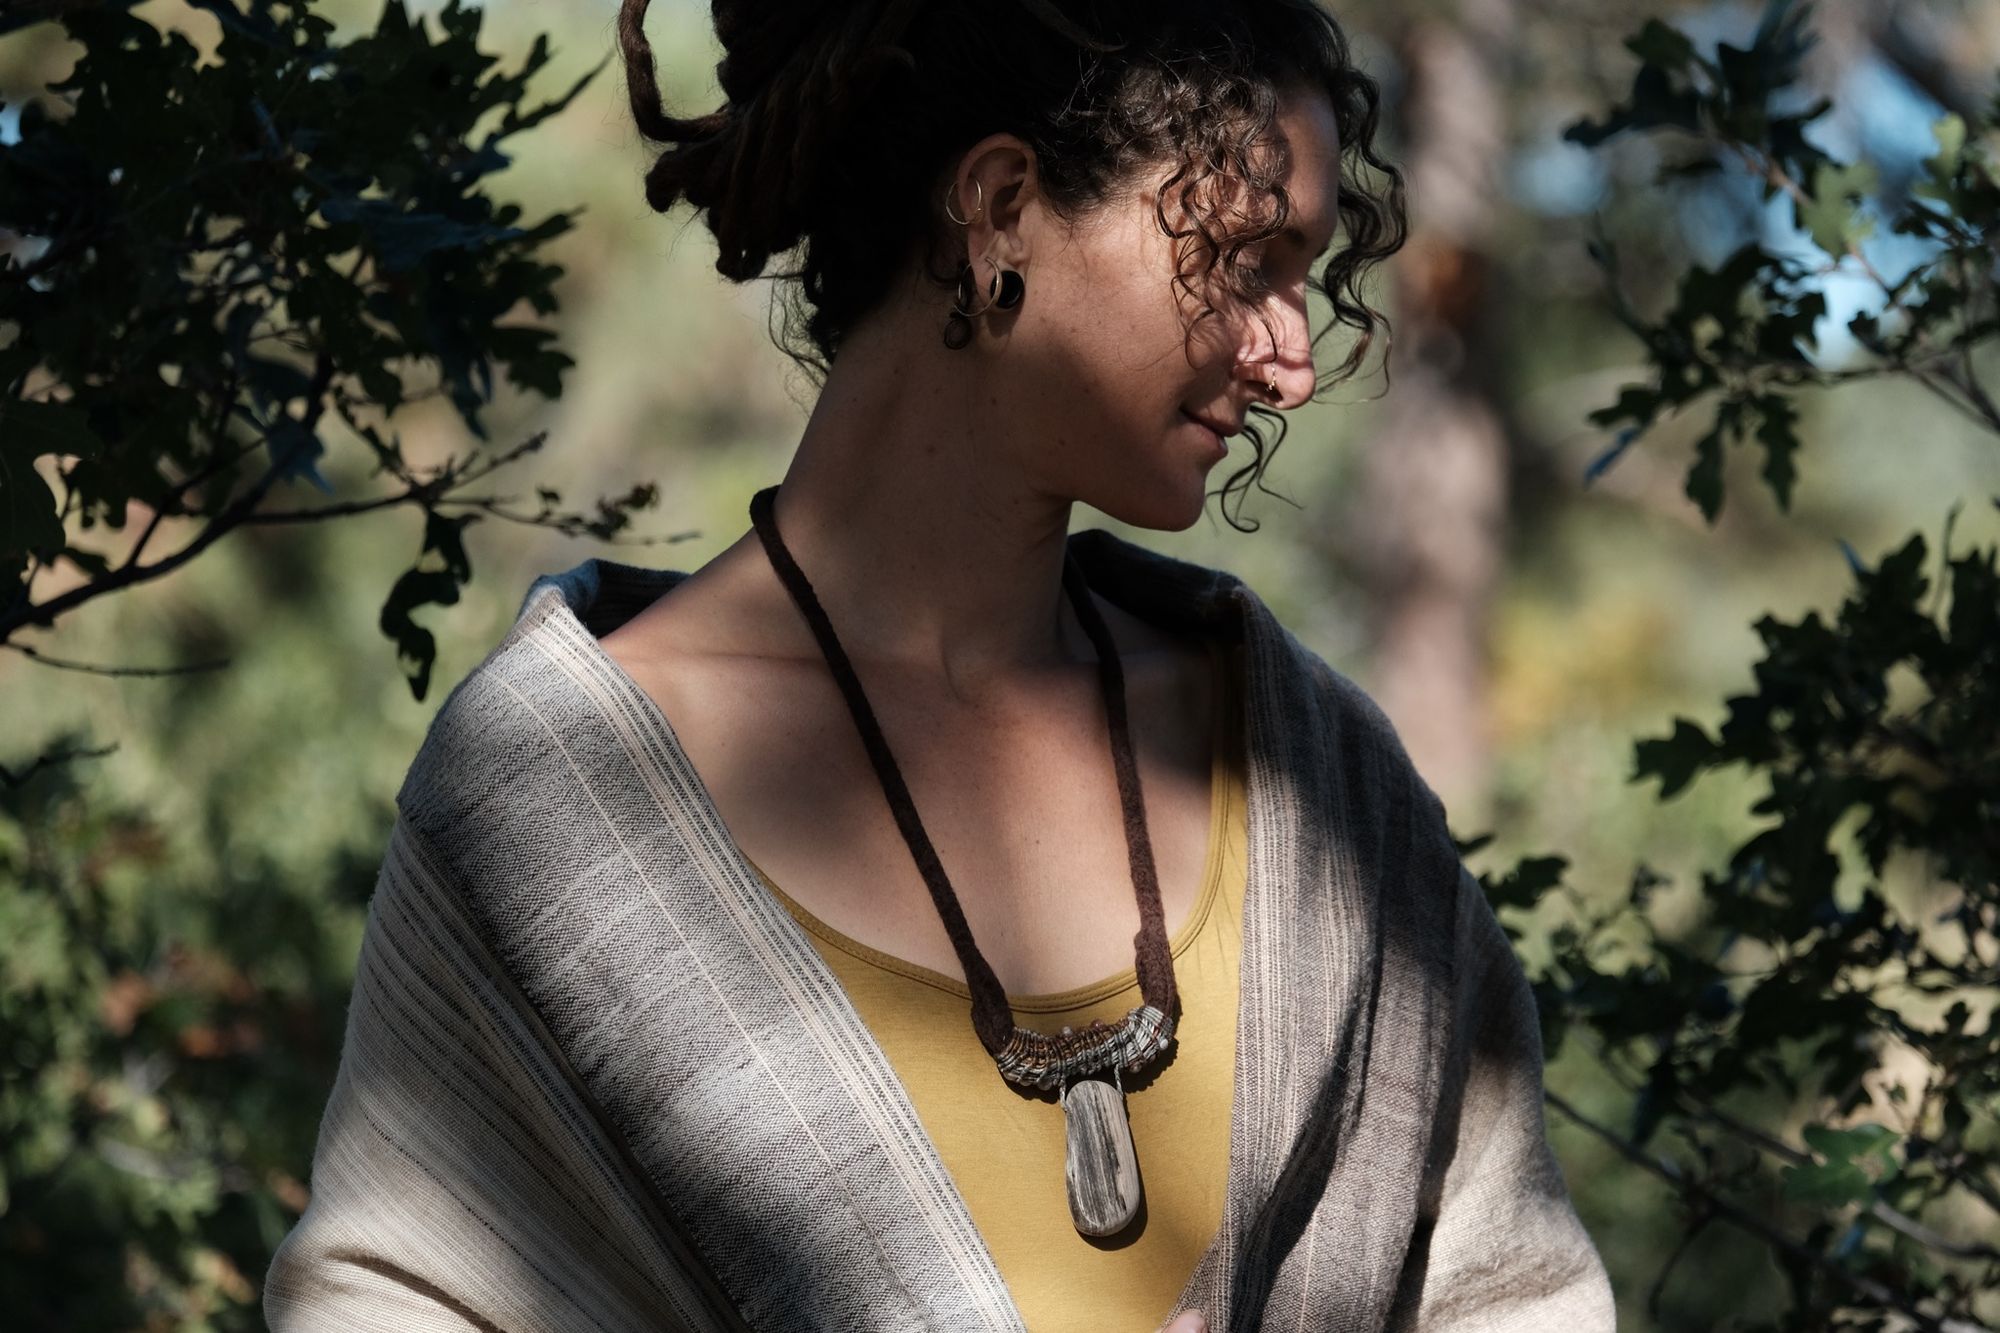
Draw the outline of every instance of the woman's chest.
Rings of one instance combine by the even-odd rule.
[[[1010,995],[1045,994],[1087,985],[1133,966],[1138,917],[1131,857],[1104,707],[1092,675],[1081,674],[1028,705],[984,716],[900,693],[870,700],[893,760],[980,951]],[[962,982],[963,970],[852,715],[830,682],[789,667],[664,658],[627,667],[665,714],[740,850],[804,910],[863,945]],[[1127,669],[1127,708],[1149,842],[1170,937],[1187,920],[1199,895],[1216,828],[1213,659],[1200,647],[1136,657]]]

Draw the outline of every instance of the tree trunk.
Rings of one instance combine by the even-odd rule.
[[[1506,208],[1499,176],[1508,149],[1506,73],[1499,65],[1514,21],[1513,0],[1463,0],[1454,22],[1422,21],[1410,27],[1401,43],[1408,82],[1404,110],[1411,237],[1394,265],[1396,333],[1385,416],[1364,458],[1355,536],[1372,606],[1374,655],[1370,689],[1395,724],[1420,771],[1447,802],[1483,799],[1492,762],[1488,706],[1488,619],[1501,571],[1506,526],[1508,437],[1498,399],[1498,364],[1488,339],[1493,218]]]

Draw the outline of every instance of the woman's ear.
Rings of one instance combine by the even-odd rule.
[[[1014,134],[995,134],[973,146],[962,159],[953,200],[956,210],[969,221],[964,230],[968,257],[989,256],[1004,267],[1020,267],[1026,262],[1049,220],[1039,185],[1038,160],[1034,148]]]

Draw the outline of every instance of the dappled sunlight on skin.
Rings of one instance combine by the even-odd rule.
[[[627,1299],[637,1311],[660,1290],[697,1304],[718,1288],[753,1326],[783,1327],[810,1311],[852,1327],[899,1308],[1010,1322],[996,1269],[898,1080],[796,923],[762,887],[662,715],[596,639],[682,575],[594,561],[537,586],[514,633],[452,695],[399,793],[398,843],[357,995],[355,1036],[316,1169],[314,1211],[278,1275],[280,1292],[332,1280],[327,1238],[358,1227],[394,1249],[416,1206],[504,1268],[542,1254],[500,1298],[546,1306]],[[1240,585],[1088,532],[1075,549],[1092,587],[1134,615],[1185,634],[1246,634],[1246,796],[1249,838],[1226,1220],[1183,1289],[1193,1309],[1230,1312],[1234,1327],[1434,1298],[1588,1311],[1601,1273],[1548,1168],[1532,1065],[1532,1002],[1490,911],[1458,861],[1438,808],[1365,695],[1306,653]],[[1474,1017],[1496,1034],[1502,1074],[1467,1081],[1462,1112],[1451,1084],[1480,1060]],[[572,1287],[549,1275],[610,1262],[627,1276],[623,1286]],[[416,1194],[369,1188],[367,1171],[421,1175]],[[1493,1223],[1539,1206],[1545,1222],[1526,1237]],[[397,1261],[471,1306],[462,1280]],[[1428,1227],[1432,1237],[1416,1266],[1407,1247]],[[589,1235],[625,1240],[597,1257]]]
[[[770,284],[722,282],[709,229],[639,205],[634,140],[615,69],[603,70],[567,110],[516,144],[499,193],[535,214],[582,205],[581,225],[547,244],[563,307],[543,321],[573,358],[556,401],[507,381],[483,418],[496,445],[548,428],[549,451],[498,489],[527,497],[538,482],[606,493],[657,480],[664,506],[600,549],[547,529],[483,523],[468,538],[479,577],[424,618],[439,647],[428,697],[415,699],[375,621],[384,593],[410,569],[421,534],[391,513],[358,522],[273,526],[214,547],[169,580],[65,623],[50,656],[133,665],[233,655],[231,669],[165,680],[57,671],[17,653],[0,659],[17,745],[45,724],[89,723],[119,754],[82,770],[75,804],[0,812],[0,838],[34,850],[28,875],[0,887],[0,916],[42,922],[84,888],[70,935],[28,929],[8,960],[20,969],[73,968],[75,984],[33,1005],[96,1051],[44,1128],[92,1127],[52,1175],[34,1175],[42,1128],[12,1136],[31,1173],[3,1172],[17,1206],[0,1230],[67,1225],[60,1192],[98,1172],[90,1209],[141,1207],[164,1222],[143,1234],[93,1220],[92,1244],[29,1252],[27,1270],[101,1274],[74,1293],[92,1300],[143,1273],[132,1301],[242,1301],[278,1220],[311,1208],[293,1255],[324,1257],[330,1291],[380,1305],[382,1329],[616,1326],[615,1318],[511,1318],[492,1307],[559,1271],[535,1245],[570,1244],[576,1271],[618,1268],[581,1297],[631,1305],[644,1329],[679,1326],[672,1303],[623,1266],[636,1234],[667,1234],[644,1210],[655,1181],[611,1209],[528,1192],[645,1172],[581,1077],[614,1062],[596,1047],[582,1070],[503,1049],[538,1017],[467,982],[514,961],[442,963],[440,918],[413,909],[354,961],[397,780],[442,703],[508,629],[528,580],[605,548],[647,565],[698,568],[741,531],[744,496],[783,472],[810,403],[766,332]],[[1584,257],[1582,195],[1548,188],[1548,171],[1615,175],[1561,134],[1586,69],[1624,34],[1530,6],[1488,55],[1556,78],[1505,94],[1526,139],[1480,161],[1521,196],[1494,199],[1491,269],[1469,268],[1466,249],[1426,246],[1400,274],[1461,313],[1484,291],[1500,355],[1469,360],[1509,431],[1510,531],[1485,716],[1498,729],[1491,797],[1450,804],[1463,832],[1498,821],[1484,865],[1560,850],[1583,897],[1622,904],[1635,863],[1675,875],[1646,905],[1658,939],[1696,938],[1711,909],[1699,877],[1760,828],[1761,772],[1717,772],[1664,805],[1631,778],[1632,742],[1743,687],[1756,616],[1832,607],[1851,577],[1837,541],[1866,557],[1970,495],[1952,546],[1993,542],[1992,450],[1918,386],[1853,386],[1804,409],[1802,476],[1788,513],[1759,488],[1757,447],[1727,450],[1728,504],[1711,530],[1682,490],[1700,419],[1685,411],[1599,476],[1588,471],[1610,441],[1586,422],[1632,374],[1604,360],[1635,349]],[[974,385],[949,433],[910,427],[932,456],[1002,447],[1033,468],[1038,493],[1107,501],[1116,530],[1158,551],[1244,574],[1305,645],[1369,685],[1374,613],[1355,576],[1353,462],[1383,437],[1372,402],[1297,402],[1309,356],[1289,318],[1300,270],[1269,245],[1240,257],[1274,285],[1269,328],[1242,309],[1200,322],[1189,357],[1174,335],[1202,304],[1163,285],[1174,256],[1138,198],[1103,232],[1031,256],[1028,303],[1048,324],[993,318],[981,332],[1019,374]],[[1937,148],[1931,102],[1890,65],[1935,41],[1961,75],[1989,68],[1993,34],[1937,19],[1874,23],[1830,50],[1850,74],[1812,142],[1839,157],[1863,148],[1894,185]],[[1486,1151],[1468,1106],[1520,1100],[1533,1054],[1497,1006],[1465,1022],[1464,1085],[1438,1103],[1435,1158],[1402,1271],[1433,1291],[1398,1307],[1388,1329],[1448,1311],[1462,1229],[1438,1210]],[[1635,1309],[1678,1234],[1673,1193],[1641,1185],[1606,1145],[1554,1117],[1582,1202]],[[1198,508],[1250,454],[1246,434],[1218,467],[1167,414],[1255,402],[1260,357],[1284,349],[1288,455],[1246,510],[1268,525],[1250,540]],[[1636,231],[1635,294],[1663,295],[1667,254],[1717,261],[1746,215],[1721,176],[1682,195],[1609,200]],[[743,1235],[769,1286],[821,1301],[826,1324],[862,1317],[794,1228],[722,1199],[702,1216]],[[481,49],[517,54],[553,22],[544,88],[570,87],[610,46],[602,13],[489,4]],[[706,110],[722,56],[705,6],[660,5],[650,19],[670,110]],[[1743,1289],[1780,1285],[1764,1256],[1717,1227],[1679,1268],[1681,1322],[1707,1328]],[[1359,950],[1409,883],[1348,884],[1330,854],[1307,864],[1307,883],[1367,904],[1369,920],[1320,951],[1350,973],[1430,966],[1429,950],[1404,938]],[[475,1207],[503,1219],[562,1214],[459,1285],[386,1235],[433,1240]],[[592,911],[627,863],[600,845],[537,882],[541,926]],[[1381,1172],[1382,1158],[1301,1136],[1258,1169],[1317,1186]],[[863,859],[880,794],[864,783],[798,842],[831,858]],[[1829,296],[1813,363],[1844,366],[1860,277],[1845,260],[1797,289]],[[1325,1271],[1350,1263],[1298,1214],[1260,1223],[1268,1286],[1285,1261]],[[1898,1047],[1869,1073],[1857,1117],[1901,1124],[1922,1070]],[[428,466],[468,444],[460,419],[435,401],[396,418],[408,459]],[[1622,1124],[1613,1077],[1573,1030],[1556,1090]],[[1335,808],[1345,780],[1272,762],[1262,779],[1267,807]],[[327,1159],[304,1191],[312,1128],[333,1077],[352,985],[352,1013],[371,1025],[328,1111]],[[80,46],[11,34],[16,92],[60,78]],[[523,782],[489,800],[495,828],[531,828],[550,815],[549,789]],[[171,2],[134,11],[145,25],[186,33],[212,64],[216,16]],[[353,499],[385,480],[334,426],[326,473]],[[625,967],[643,904],[575,947]],[[1330,1028],[1346,1011],[1330,987],[1312,987],[1281,1021]],[[1893,274],[1924,242],[1879,226],[1865,257]],[[1335,218],[1324,189],[1297,184],[1294,217],[1315,239]],[[723,1086],[750,1062],[707,1032],[686,1030]],[[1927,868],[1891,864],[1884,884],[1934,916]],[[1688,21],[1703,48],[1757,21],[1727,8]],[[719,1198],[734,1182],[723,1156],[695,1156],[690,1189]],[[1331,1078],[1286,1095],[1325,1118],[1353,1091]],[[1528,1236],[1562,1223],[1549,1212],[1495,1209],[1488,1223]],[[1408,1095],[1408,1066],[1364,1076],[1378,1110]],[[328,0],[344,35],[374,22],[383,0]],[[1790,252],[1800,238],[1780,197],[1758,234]],[[765,757],[824,756],[809,736],[757,741]],[[637,1002],[604,1012],[633,1031],[673,1020]],[[1253,201],[1222,174],[1208,182],[1235,223]],[[1408,51],[1373,43],[1368,53],[1410,90]],[[166,512],[151,550],[196,536],[196,522]],[[642,1064],[606,1079],[613,1093],[654,1086],[660,1071]],[[499,1166],[517,1193],[443,1179]],[[1285,729],[1326,721],[1294,698],[1275,707]],[[688,963],[632,974],[660,989],[687,983]],[[636,1096],[620,1112],[645,1133],[659,1109]],[[80,587],[84,566],[60,562],[45,590]],[[896,366],[905,384],[938,386],[933,363]],[[530,732],[512,742],[552,766],[560,757]],[[1739,936],[1733,959],[1762,968],[1771,956]],[[1549,948],[1533,924],[1517,946],[1533,962]],[[107,421],[119,379],[91,381]],[[783,1017],[752,1026],[760,1042],[787,1038]],[[950,295],[930,289],[917,305],[934,322]],[[19,103],[0,110],[0,138],[19,132]],[[290,137],[298,123],[274,105],[268,128]],[[1002,623],[982,603],[959,626]],[[1795,1141],[1791,1108],[1768,1122]]]

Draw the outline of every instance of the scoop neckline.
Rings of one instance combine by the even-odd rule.
[[[1239,702],[1230,673],[1230,649],[1213,636],[1204,637],[1216,686],[1215,706],[1212,710],[1209,831],[1202,886],[1187,919],[1169,940],[1170,955],[1177,959],[1189,949],[1209,919],[1220,894],[1228,822],[1231,812],[1232,758]],[[967,984],[946,974],[875,948],[839,931],[792,898],[745,854],[744,859],[762,883],[810,933],[835,948],[876,967],[969,1001],[973,997]],[[1049,1014],[1087,1007],[1139,986],[1136,964],[1094,982],[1059,991],[1005,996],[1013,1011]]]

